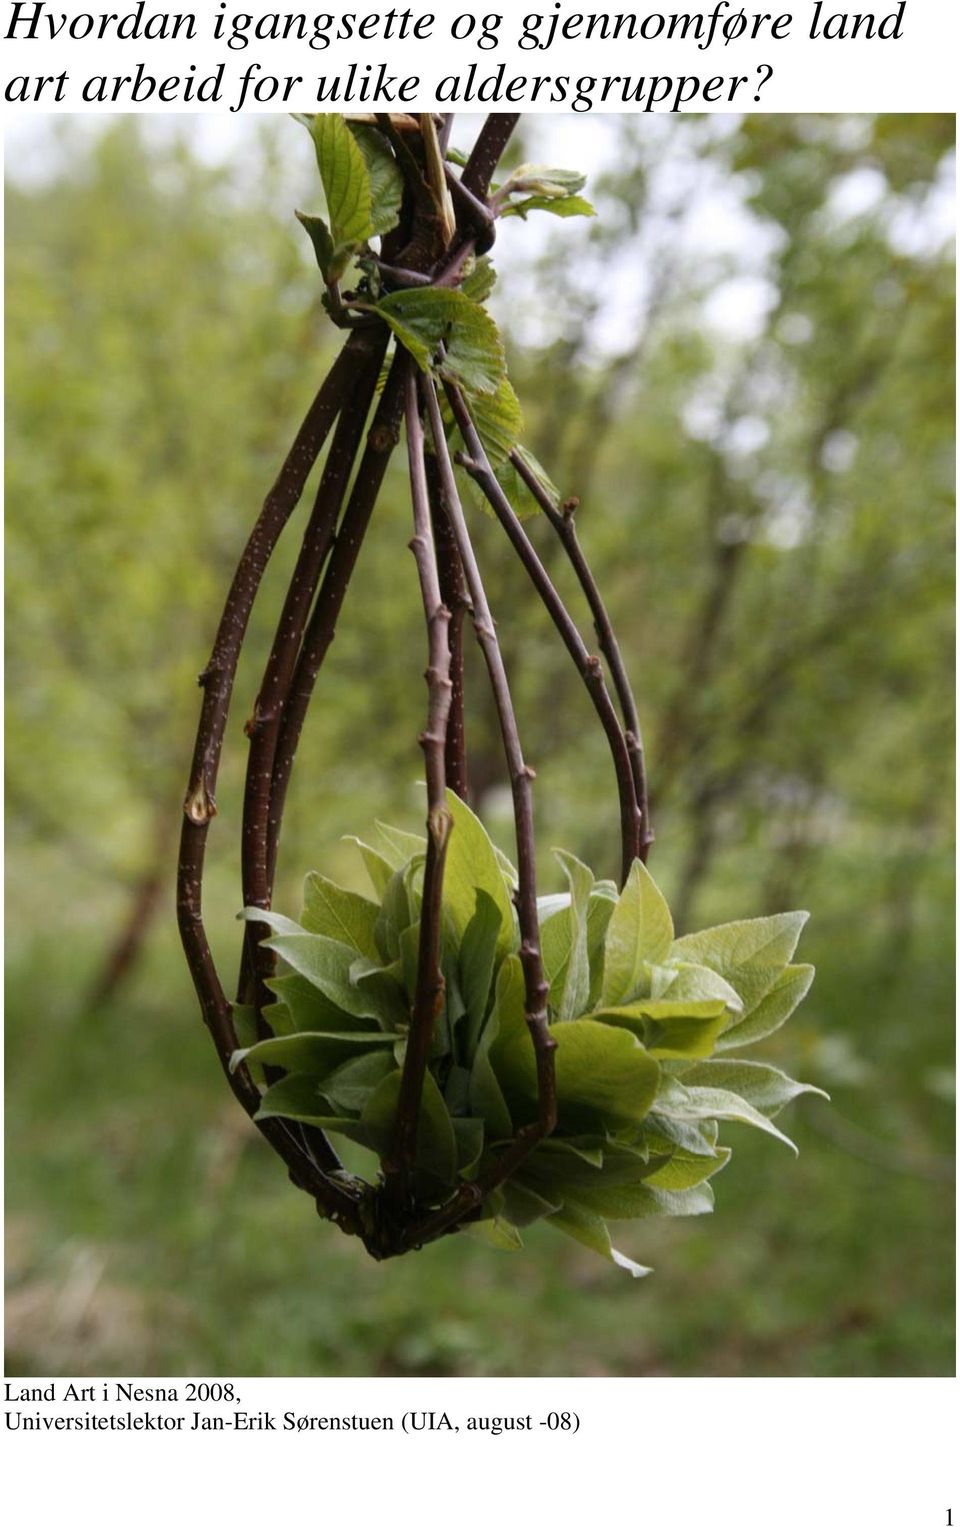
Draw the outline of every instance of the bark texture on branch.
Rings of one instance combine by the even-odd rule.
[[[640,856],[645,863],[654,837],[650,815],[643,743],[636,702],[613,626],[591,569],[579,541],[575,520],[576,501],[571,500],[559,509],[520,453],[515,450],[511,453],[511,462],[555,530],[580,584],[590,609],[601,651],[607,662],[622,714],[625,738],[634,778],[635,794],[641,817]]]
[[[621,832],[621,884],[625,883],[634,859],[639,855],[641,842],[641,812],[626,738],[606,688],[599,659],[589,652],[493,471],[460,389],[448,384],[446,393],[460,432],[470,454],[460,462],[479,485],[510,540],[580,673],[607,737],[613,760],[619,797]]]
[[[445,757],[452,691],[449,638],[450,611],[442,599],[431,519],[425,462],[424,437],[416,379],[409,370],[406,377],[405,416],[415,535],[409,544],[416,561],[428,639],[428,665],[425,676],[428,688],[427,724],[419,739],[424,754],[427,790],[427,839],[422,894],[416,985],[391,1146],[384,1164],[387,1189],[396,1207],[406,1206],[410,1198],[410,1181],[414,1167],[422,1092],[436,1023],[443,1010],[446,989],[441,966],[442,893],[445,858],[452,821],[446,798]]]
[[[443,487],[435,456],[431,455],[426,458],[426,472],[433,532],[442,600],[450,612],[448,638],[452,689],[445,758],[446,784],[464,801],[468,800],[469,781],[468,777],[465,714],[463,633],[464,618],[469,609],[469,597],[444,498]]]
[[[306,630],[281,721],[272,778],[269,816],[272,851],[269,863],[269,880],[274,879],[276,851],[286,795],[298,743],[318,674],[335,635],[337,621],[389,461],[397,442],[403,406],[403,380],[407,364],[406,353],[397,351],[371,425],[350,496],[337,532],[320,590]]]
[[[536,883],[532,782],[535,773],[524,760],[511,693],[488,601],[460,501],[433,379],[420,380],[444,494],[444,499],[471,600],[471,616],[493,690],[510,780],[516,827],[518,888],[515,896],[520,933],[520,955],[525,987],[525,1016],[535,1055],[538,1097],[537,1120],[521,1128],[511,1146],[477,1182],[464,1184],[449,1205],[409,1231],[411,1245],[437,1237],[478,1207],[484,1196],[504,1180],[556,1126],[557,1112],[554,1053],[557,1045],[549,1031],[547,1008],[548,984],[545,977],[540,949]]]
[[[272,900],[273,856],[280,821],[270,822],[273,773],[281,727],[309,610],[323,566],[334,540],[336,523],[359,445],[387,342],[387,335],[381,330],[351,334],[342,351],[352,358],[352,388],[348,406],[341,412],[279,620],[252,717],[245,728],[250,741],[243,809],[241,848],[243,905],[269,909]],[[254,1001],[259,1012],[269,996],[262,983],[272,970],[272,957],[259,946],[263,925],[246,924],[245,953],[246,981],[241,982],[241,1000]]]

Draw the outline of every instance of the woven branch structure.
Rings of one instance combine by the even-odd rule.
[[[316,394],[251,532],[230,587],[208,664],[200,677],[203,701],[184,808],[178,875],[178,925],[201,1007],[229,1085],[251,1118],[257,1114],[262,1092],[245,1064],[230,1064],[238,1048],[233,1005],[211,955],[201,909],[206,834],[217,811],[215,791],[233,684],[254,601],[272,554],[327,440],[331,439],[251,719],[242,822],[243,905],[269,911],[286,795],[305,718],[393,452],[405,433],[413,524],[412,541],[427,633],[427,717],[421,737],[427,788],[427,839],[416,985],[392,1138],[375,1186],[346,1173],[328,1137],[316,1127],[279,1118],[256,1119],[256,1126],[285,1163],[293,1183],[314,1198],[318,1211],[382,1258],[413,1250],[469,1221],[556,1124],[554,1041],[549,1035],[537,912],[532,770],[525,760],[505,665],[459,493],[444,419],[452,416],[464,447],[456,461],[474,479],[512,545],[585,685],[610,747],[619,804],[622,880],[636,857],[645,860],[652,839],[637,711],[610,620],[577,538],[573,502],[557,503],[517,450],[510,461],[556,532],[587,599],[599,652],[592,652],[559,595],[485,452],[468,397],[456,384],[420,367],[398,343],[378,395],[391,330],[381,317],[345,300],[336,288],[328,305],[335,322],[348,331],[342,350]],[[479,1180],[463,1184],[442,1206],[418,1204],[411,1186],[419,1112],[435,1019],[443,1001],[440,943],[444,863],[451,826],[446,789],[466,799],[468,784],[464,718],[463,637],[468,618],[479,643],[495,702],[513,800],[518,876],[515,895],[528,1031],[536,1059],[538,1111]],[[406,182],[398,226],[384,238],[376,260],[383,293],[425,287],[454,288],[494,240],[499,209],[490,181],[518,119],[513,114],[488,117],[460,173],[447,158],[450,118],[377,118],[369,124],[390,146]],[[237,1001],[256,1007],[259,1037],[270,1037],[268,989],[274,956],[262,943],[267,928],[251,920],[245,925]],[[439,165],[447,216],[434,193]]]

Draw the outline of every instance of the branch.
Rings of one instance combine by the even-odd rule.
[[[442,286],[456,284],[464,263],[474,253],[483,254],[492,247],[496,236],[496,223],[486,200],[492,175],[519,120],[519,114],[504,113],[488,115],[460,178],[445,165],[446,182],[457,214],[458,232],[442,262],[435,268],[433,274],[434,284]]]
[[[383,1160],[386,1190],[398,1207],[408,1204],[411,1174],[415,1163],[418,1124],[424,1080],[436,1021],[444,1005],[445,985],[441,967],[442,889],[446,849],[452,822],[446,802],[445,752],[452,691],[448,634],[451,612],[442,599],[431,521],[425,464],[424,439],[416,380],[408,366],[406,377],[406,426],[415,533],[410,545],[416,559],[428,637],[428,667],[425,674],[429,691],[427,725],[419,740],[424,752],[427,788],[427,844],[421,910],[416,989],[390,1148]]]
[[[451,613],[448,637],[452,689],[445,758],[446,784],[463,800],[467,800],[468,786],[464,708],[464,676],[463,621],[470,604],[460,560],[445,504],[442,482],[435,456],[431,455],[426,458],[426,472],[442,600]]]
[[[215,789],[223,738],[237,663],[250,612],[265,569],[280,534],[295,507],[326,436],[352,386],[356,357],[344,348],[327,375],[295,439],[248,540],[229,591],[208,665],[200,678],[204,695],[184,809],[177,883],[178,926],[191,975],[225,1075],[239,1102],[252,1117],[259,1109],[260,1094],[245,1066],[231,1070],[230,1059],[238,1044],[230,1005],[213,962],[202,918],[202,880],[207,830],[216,810]],[[329,1216],[344,1214],[351,1199],[347,1189],[328,1180],[280,1121],[268,1120],[257,1125],[288,1165],[294,1182],[312,1194]]]
[[[448,163],[444,167],[446,185],[457,213],[474,232],[469,235],[464,229],[464,237],[469,240],[471,249],[475,246],[478,254],[486,253],[494,244],[496,237],[496,221],[486,201],[471,192],[462,179],[456,176]]]
[[[621,842],[621,883],[625,883],[634,859],[641,851],[641,811],[635,787],[633,770],[625,736],[605,685],[599,659],[590,654],[494,474],[461,392],[447,383],[446,392],[460,432],[470,454],[460,462],[477,482],[507,534],[582,677],[607,737],[614,763],[620,804]]]
[[[520,119],[520,114],[498,113],[488,115],[477,138],[461,177],[461,184],[477,198],[482,200],[486,198],[492,176]]]
[[[216,812],[215,786],[230,696],[240,650],[253,602],[264,572],[280,534],[300,498],[305,483],[327,435],[353,384],[357,358],[344,347],[325,379],[295,439],[248,540],[229,591],[209,662],[198,680],[205,692],[184,809],[187,821],[204,830]]]
[[[440,121],[439,138],[439,143],[441,150],[445,155],[447,152],[455,114],[453,113],[446,113],[441,115]]]
[[[268,879],[272,885],[285,798],[298,743],[316,679],[335,633],[336,624],[355,564],[398,435],[403,403],[403,385],[407,362],[406,351],[397,351],[366,439],[366,445],[327,565],[327,569],[309,621],[281,721],[274,762],[270,801]]]
[[[391,113],[386,115],[386,119],[394,130],[418,135],[420,131],[420,122],[418,117],[404,113]],[[385,119],[383,114],[356,112],[352,113],[344,113],[344,119],[349,122],[365,125],[382,127]]]
[[[595,579],[578,539],[575,522],[576,501],[571,501],[560,511],[519,452],[515,450],[510,455],[511,462],[555,530],[578,579],[591,611],[601,651],[606,659],[620,704],[624,725],[624,735],[630,759],[636,798],[641,814],[640,857],[645,863],[654,837],[650,819],[643,746],[636,703],[613,627]]]
[[[384,327],[378,333],[352,336],[345,347],[360,359],[352,395],[340,417],[284,603],[251,720],[245,726],[250,742],[243,808],[242,849],[243,905],[270,908],[272,889],[269,819],[272,776],[280,727],[308,615],[321,570],[333,540],[336,523],[360,441],[386,347],[387,335]],[[246,924],[245,965],[249,974],[260,978],[244,984],[240,1000],[254,1000],[259,1011],[268,996],[261,979],[271,973],[272,961],[268,951],[257,954],[264,926]]]
[[[497,710],[510,777],[515,816],[519,883],[516,899],[521,941],[520,953],[525,985],[525,1015],[536,1059],[538,1090],[538,1119],[520,1129],[511,1147],[478,1182],[464,1184],[448,1206],[407,1233],[411,1245],[432,1239],[476,1208],[484,1195],[500,1183],[556,1126],[556,1099],[554,1053],[557,1044],[549,1032],[546,1002],[548,991],[540,951],[536,885],[531,770],[524,762],[511,695],[493,622],[457,490],[435,387],[431,379],[420,379],[447,510],[472,603],[472,619],[489,674]]]

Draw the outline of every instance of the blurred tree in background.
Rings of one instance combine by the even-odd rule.
[[[532,445],[564,493],[580,497],[579,531],[615,619],[641,705],[658,837],[650,862],[686,926],[807,904],[819,980],[781,1055],[835,1095],[792,1124],[804,1154],[773,1201],[761,1147],[738,1140],[713,1222],[657,1225],[641,1255],[663,1269],[648,1289],[625,1289],[578,1258],[511,1261],[454,1240],[406,1267],[366,1268],[357,1249],[311,1224],[223,1089],[172,934],[172,880],[180,802],[199,697],[195,687],[232,569],[259,502],[336,345],[291,207],[312,193],[297,129],[278,120],[247,134],[226,168],[122,118],[95,137],[51,137],[49,174],[7,187],[8,817],[12,1371],[483,1372],[949,1372],[950,1217],[953,264],[943,228],[955,124],[944,116],[591,119],[576,125],[599,219],[589,224],[503,225],[497,307]],[[339,879],[357,871],[339,835],[367,829],[374,815],[416,824],[424,653],[401,462],[368,540],[303,743],[285,836],[278,907],[295,912],[299,876],[317,864]],[[494,524],[476,517],[479,546],[532,762],[544,874],[557,841],[609,874],[617,859],[616,802],[605,745],[567,659]],[[243,718],[249,713],[298,533],[294,528],[252,618],[254,659],[241,672],[213,836],[208,920],[226,952],[234,949]],[[472,792],[495,833],[508,822],[495,722],[472,652]],[[548,528],[532,528],[572,611],[584,613]],[[563,162],[543,119],[527,121],[523,157]],[[559,1350],[550,1331],[560,1318],[577,1330]],[[353,1289],[379,1302],[360,1317]]]

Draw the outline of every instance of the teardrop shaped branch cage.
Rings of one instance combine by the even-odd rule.
[[[391,331],[381,317],[348,311],[334,282],[327,308],[349,335],[311,405],[250,534],[228,592],[209,662],[200,677],[203,701],[184,808],[178,874],[178,923],[193,981],[225,1075],[237,1099],[287,1167],[291,1181],[314,1198],[319,1214],[359,1237],[377,1259],[415,1249],[465,1224],[556,1125],[555,1044],[549,1033],[537,910],[532,769],[525,761],[506,669],[455,478],[439,387],[465,447],[456,460],[475,482],[517,554],[588,692],[610,748],[619,802],[622,884],[635,857],[645,861],[652,838],[637,710],[615,633],[576,534],[573,500],[557,504],[519,450],[510,462],[552,526],[579,582],[592,616],[599,654],[591,653],[495,474],[461,387],[421,370],[398,343],[378,398],[377,392]],[[211,954],[202,916],[202,883],[207,832],[216,811],[216,783],[234,679],[252,607],[270,558],[329,436],[333,435],[276,630],[251,721],[242,820],[242,888],[245,907],[270,910],[284,806],[301,731],[392,453],[404,424],[413,517],[412,541],[427,633],[428,718],[421,736],[427,788],[427,839],[415,990],[392,1137],[377,1185],[346,1173],[326,1134],[312,1126],[278,1118],[256,1118],[262,1095],[246,1064],[230,1064],[238,1048],[233,1009]],[[463,1183],[443,1205],[418,1205],[412,1187],[416,1135],[435,1019],[444,999],[440,959],[441,895],[451,818],[445,791],[467,798],[462,629],[471,620],[491,685],[512,792],[518,869],[517,908],[527,1024],[536,1060],[537,1113],[477,1181]],[[418,287],[456,288],[473,260],[493,245],[498,209],[490,181],[519,118],[514,114],[488,116],[459,177],[447,157],[450,117],[376,118],[372,124],[390,143],[406,182],[400,222],[385,238],[377,261],[383,292]],[[269,1037],[267,986],[275,956],[261,943],[267,929],[252,921],[245,925],[237,1001],[255,1006],[259,1036]],[[446,223],[423,190],[431,156],[440,164],[454,218]],[[604,658],[617,704],[606,684]]]

